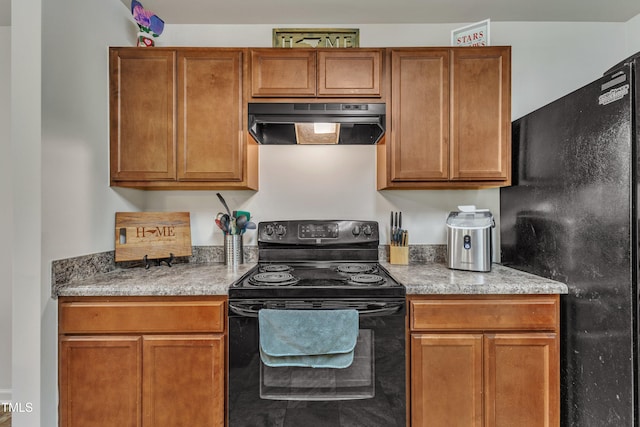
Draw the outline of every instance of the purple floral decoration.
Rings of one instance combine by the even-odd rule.
[[[146,33],[153,37],[158,37],[163,32],[164,26],[164,21],[152,12],[143,8],[142,4],[136,0],[132,0],[131,5],[131,12],[139,28],[141,33]],[[143,34],[139,34],[138,41],[139,47],[143,43],[147,46],[153,46],[153,39]]]

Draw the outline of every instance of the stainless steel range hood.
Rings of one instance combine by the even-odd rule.
[[[248,103],[248,124],[250,133],[259,144],[353,144],[368,145],[375,144],[381,139],[385,131],[386,112],[385,103]]]

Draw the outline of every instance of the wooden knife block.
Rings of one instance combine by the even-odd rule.
[[[409,261],[409,246],[390,246],[390,264],[408,265]]]

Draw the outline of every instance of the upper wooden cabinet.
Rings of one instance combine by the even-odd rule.
[[[202,48],[166,49],[110,48],[110,95],[111,185],[118,186],[153,189],[194,189],[257,188],[257,147],[246,137],[245,66],[245,49]]]
[[[251,96],[256,98],[275,97],[367,97],[380,98],[382,93],[382,67],[383,49],[377,49],[270,49],[251,49],[251,73],[252,79]]]
[[[251,54],[251,96],[256,97],[270,97],[275,96],[298,97],[312,97],[316,95],[316,51],[303,49],[288,50],[278,49],[252,49]]]
[[[178,53],[178,148],[177,152],[178,180],[232,181],[242,181],[244,142],[243,124],[245,120],[243,113],[242,83],[243,57],[242,51],[212,51],[184,51]]]
[[[449,125],[450,121],[449,76],[449,51],[444,49],[392,51],[391,139],[388,147],[392,181],[410,182],[415,181],[447,181],[449,176]]]
[[[110,130],[111,150],[110,155],[111,179],[112,185],[120,181],[172,180],[176,178],[175,152],[176,148],[175,132],[176,120],[176,52],[171,50],[151,49],[147,50],[131,49],[110,49]]]
[[[484,48],[460,48],[451,50],[451,80],[450,89],[452,110],[450,132],[450,154],[451,168],[450,179],[457,181],[487,181],[502,185],[510,185],[511,173],[511,72],[510,47],[486,47]]]
[[[340,51],[332,50],[324,50],[318,51],[318,96],[336,96],[353,97],[357,96],[370,97],[381,97],[382,51],[378,49],[361,49],[355,50],[345,49]]]
[[[303,97],[306,102],[358,102],[368,97],[386,103],[387,115],[386,134],[377,147],[377,189],[416,189],[487,188],[511,185],[511,47],[322,48],[316,49],[250,48],[110,48],[110,161],[111,185],[147,189],[258,189],[258,145],[247,133],[247,103],[251,101],[274,102],[296,102]]]
[[[510,92],[511,80],[510,47],[466,47],[462,48],[405,48],[391,49],[391,113],[390,134],[385,145],[378,147],[378,189],[478,188],[504,186],[511,184],[511,167]]]

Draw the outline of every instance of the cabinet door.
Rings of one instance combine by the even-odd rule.
[[[382,51],[377,49],[368,50],[364,49],[346,49],[344,50],[324,50],[318,52],[318,96],[335,96],[356,97],[360,96],[381,97],[381,77]]]
[[[482,427],[482,334],[417,334],[413,333],[411,339],[411,425],[415,427],[419,426],[442,427]]]
[[[178,126],[177,175],[179,181],[241,181],[243,177],[243,165],[244,149],[242,80],[243,74],[243,52],[239,50],[210,49],[193,51],[178,51],[178,113]]]
[[[225,337],[221,335],[167,336],[144,336],[144,361],[143,392],[144,427],[162,427],[166,426],[179,427],[197,427],[224,426],[225,422]]]
[[[59,381],[60,403],[59,415],[61,427],[141,427],[141,380],[142,376],[141,357],[141,337],[95,336],[86,337],[61,337],[59,345]]]
[[[449,49],[429,49],[427,50],[400,50],[391,52],[392,70],[392,122],[390,151],[391,181],[442,181],[448,179],[449,151]]]
[[[175,153],[175,51],[155,49],[110,49],[110,169],[112,182],[123,181],[142,181],[176,180]]]
[[[294,49],[253,49],[251,53],[252,97],[314,97],[316,93],[316,50]]]
[[[511,138],[510,95],[510,47],[483,47],[452,49],[452,68],[451,89],[452,93],[451,146],[451,179],[471,181],[504,181],[504,186],[510,183]]]
[[[487,403],[485,410],[485,427],[542,427],[559,425],[559,359],[557,335],[552,333],[524,333],[520,334],[486,334],[484,348],[485,380],[485,398]]]

